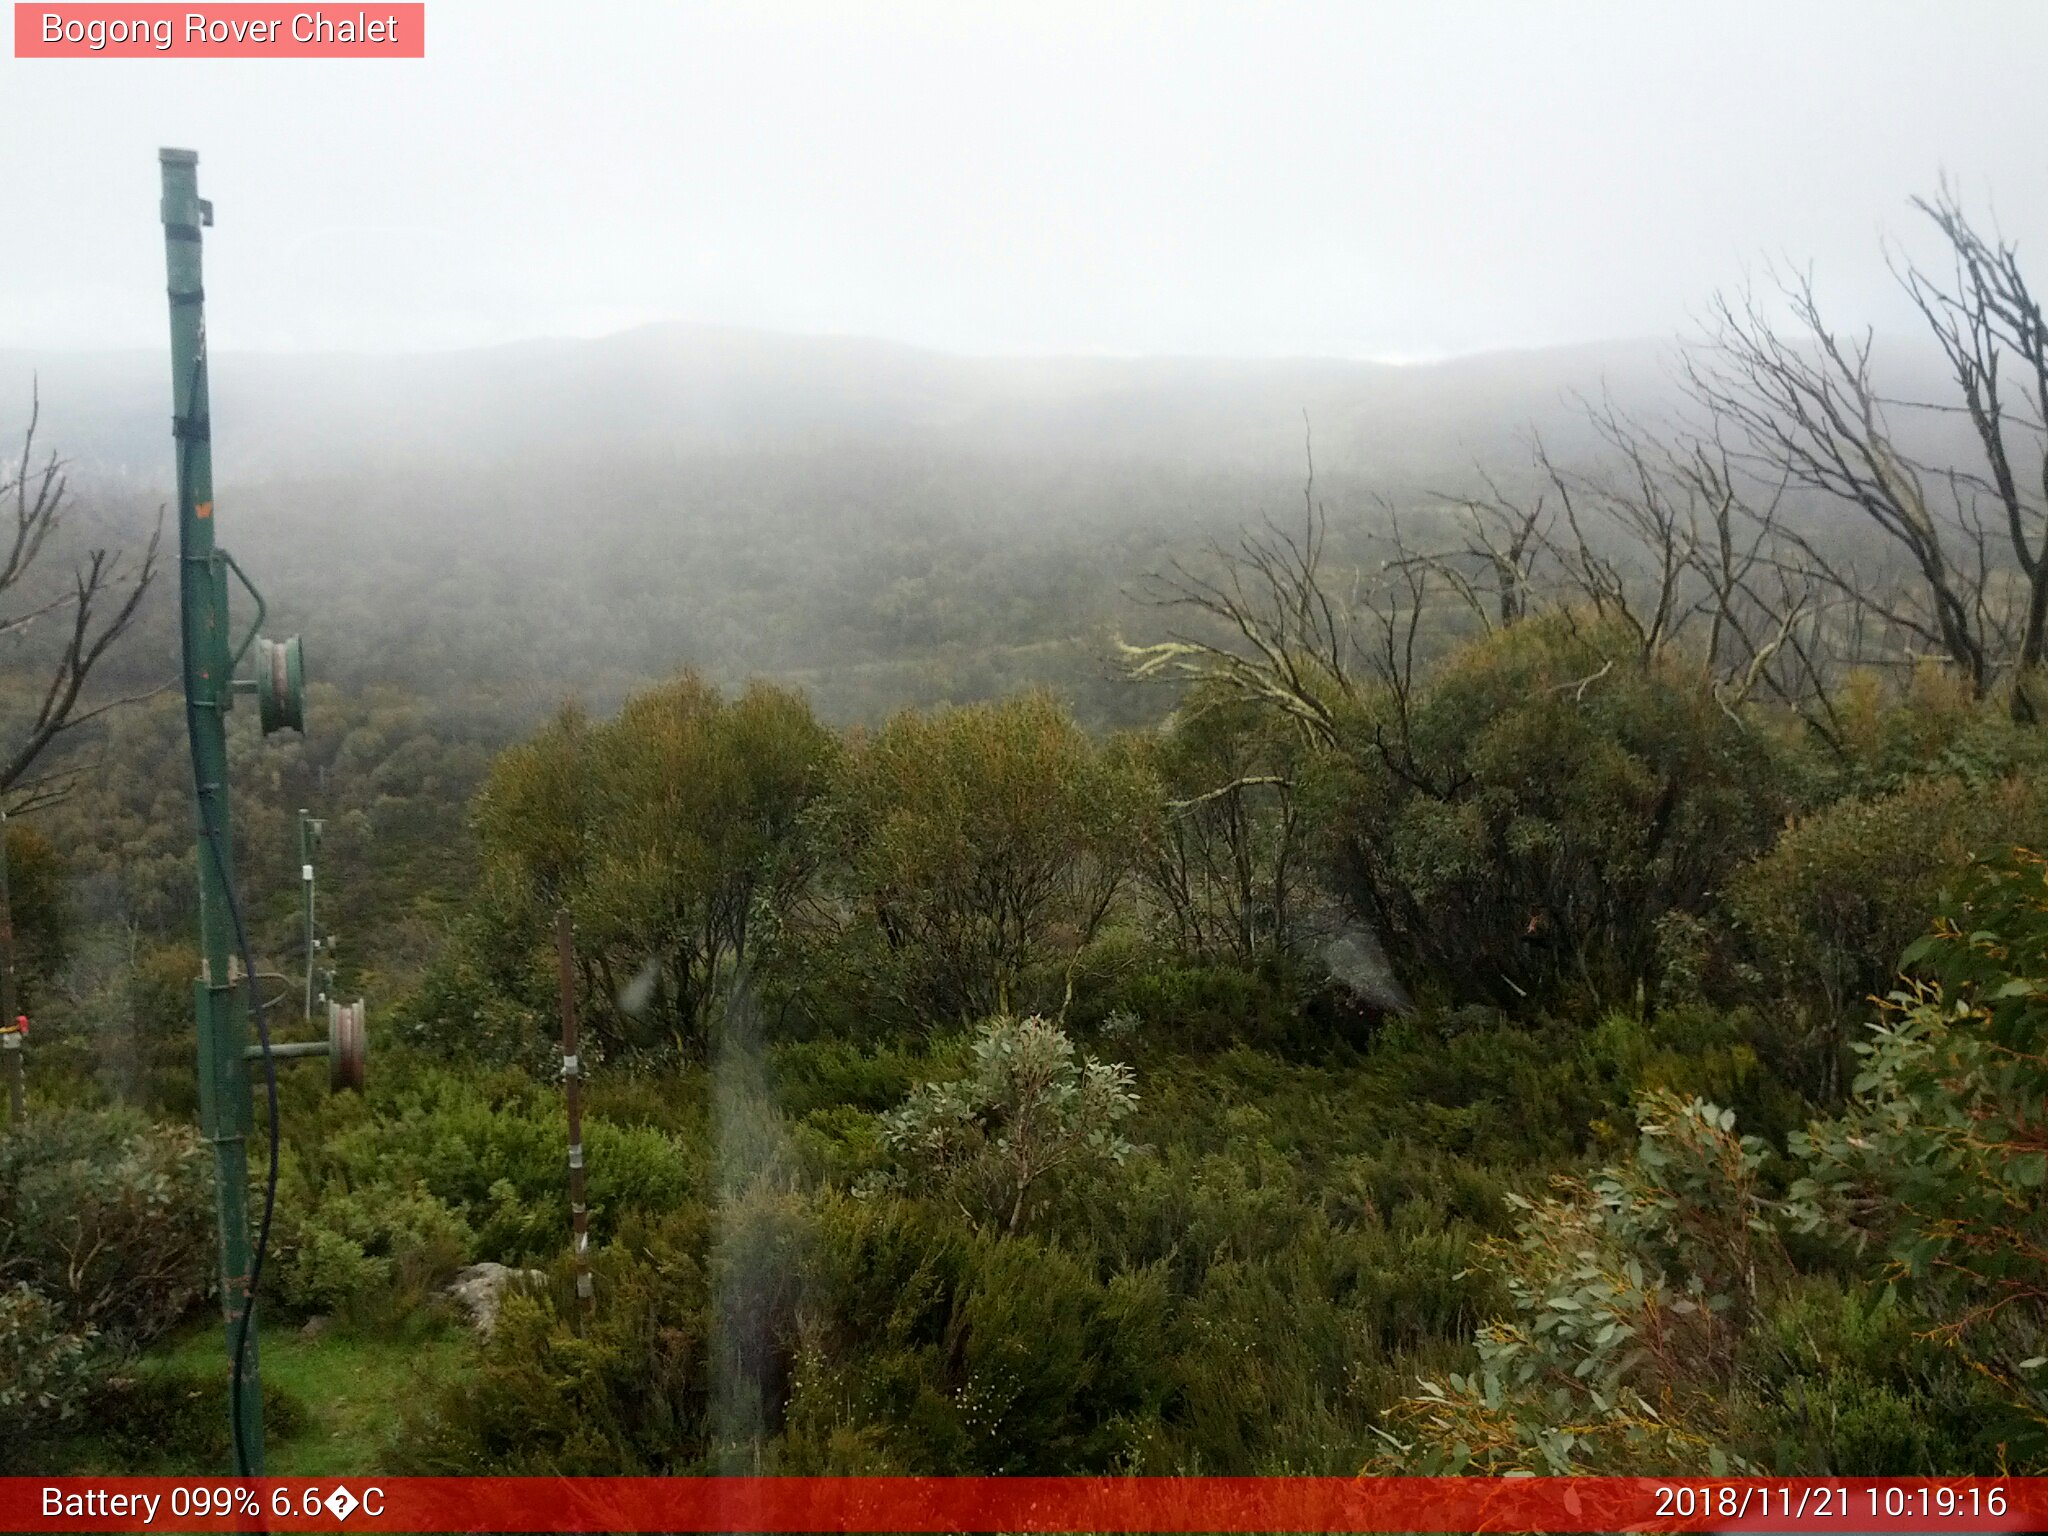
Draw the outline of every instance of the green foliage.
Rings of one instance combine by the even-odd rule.
[[[528,728],[533,706],[522,699],[458,689],[423,698],[414,677],[405,693],[385,686],[343,691],[327,681],[312,683],[307,708],[315,730],[257,741],[253,730],[229,732],[240,893],[258,953],[299,958],[301,884],[295,821],[299,807],[312,807],[327,820],[320,860],[320,899],[327,926],[343,937],[335,958],[349,994],[390,990],[364,985],[381,977],[403,977],[432,955],[450,899],[476,885],[474,848],[460,828],[464,806],[489,767],[491,751]],[[70,877],[75,949],[87,930],[104,927],[139,938],[141,947],[188,940],[196,915],[190,773],[183,709],[174,692],[98,719],[68,751],[93,755],[70,795],[35,814],[35,828],[60,849]],[[137,673],[136,685],[154,687],[160,677]],[[189,970],[184,1008],[190,1017]]]
[[[1493,1244],[1492,1255],[1504,1272],[1513,1314],[1479,1331],[1477,1369],[1422,1383],[1422,1393],[1401,1404],[1395,1420],[1416,1437],[1403,1458],[1446,1472],[1723,1471],[1734,1426],[1729,1399],[1744,1330],[1782,1253],[1758,1180],[1763,1144],[1735,1133],[1732,1112],[1654,1092],[1642,1104],[1642,1137],[1633,1157],[1588,1179],[1558,1178],[1555,1193],[1536,1203],[1511,1196],[1526,1213],[1513,1241]]]
[[[111,1364],[179,1323],[209,1290],[213,1252],[211,1182],[202,1143],[185,1127],[153,1125],[134,1111],[116,1110],[42,1112],[31,1133],[0,1137],[0,1417],[10,1428],[0,1439],[0,1470],[32,1471],[57,1437],[99,1416],[94,1399]]]
[[[1973,856],[2033,841],[2048,828],[2048,809],[2032,781],[2011,778],[1973,784],[1960,777],[1916,777],[1889,794],[1840,800],[1788,828],[1773,847],[1730,880],[1725,905],[1755,955],[1771,994],[1805,1004],[1816,1018],[1807,1047],[1806,1085],[1818,1099],[1838,1098],[1845,1025],[1889,987],[1900,951],[1924,929],[1946,886],[1959,876]]]
[[[466,1262],[476,1240],[467,1222],[419,1183],[408,1189],[382,1183],[365,1190],[332,1189],[304,1210],[296,1197],[288,1202],[276,1239],[277,1293],[287,1306],[308,1313],[362,1308],[375,1302],[401,1312],[415,1307]]]
[[[225,1406],[228,1394],[227,1367],[224,1355],[216,1366],[194,1370],[151,1361],[107,1377],[98,1384],[91,1401],[92,1431],[96,1452],[126,1472],[157,1470],[188,1475],[193,1471],[230,1465],[232,1446]],[[266,1441],[273,1444],[302,1432],[308,1422],[304,1405],[269,1374],[263,1382],[263,1412]]]
[[[2048,759],[2048,744],[2039,730],[2016,722],[2009,709],[1996,701],[1973,699],[1967,679],[1943,665],[1923,661],[1899,689],[1867,670],[1850,675],[1836,704],[1836,717],[1845,755],[1822,775],[1822,793],[1871,797],[1901,789],[1919,777],[1957,778],[1981,791],[2017,774],[2033,777]]]
[[[815,1110],[843,1106],[878,1112],[893,1106],[909,1093],[920,1078],[940,1058],[894,1046],[860,1047],[838,1039],[775,1044],[767,1050],[768,1068],[777,1105],[785,1114],[797,1119]]]
[[[865,979],[868,986],[915,1018],[935,1022],[984,1017],[1024,1007],[1035,973],[1085,944],[1101,926],[1131,869],[1148,804],[1146,781],[1122,755],[1098,750],[1050,695],[1030,692],[995,704],[894,716],[879,731],[853,739],[839,803],[849,896],[873,936]]]
[[[1131,749],[1156,779],[1160,810],[1148,823],[1140,868],[1146,888],[1162,909],[1175,948],[1199,962],[1228,959],[1243,963],[1293,948],[1309,883],[1308,829],[1298,803],[1296,783],[1307,751],[1291,723],[1220,690],[1196,688],[1155,735],[1133,739]]]
[[[576,953],[594,1052],[667,1041],[700,1052],[723,980],[786,915],[810,879],[813,860],[805,813],[831,771],[837,745],[796,694],[758,684],[730,702],[692,673],[633,698],[613,721],[595,724],[569,710],[532,741],[501,756],[477,802],[475,817],[489,890],[529,950],[542,944],[556,908],[567,905],[578,924]]]
[[[2039,1464],[2039,1222],[2037,981],[2048,969],[2043,880],[1974,892],[1919,960],[1942,974],[1895,1004],[1844,1119],[1810,1124],[1785,1158],[1734,1126],[1783,1142],[1822,1087],[1782,1042],[1889,966],[1974,847],[2019,836],[2034,813],[2030,739],[1923,681],[1904,709],[1846,700],[1839,765],[1789,746],[1767,710],[1725,713],[1696,675],[1585,619],[1557,613],[1470,645],[1404,695],[1373,693],[1317,748],[1260,711],[1195,696],[1163,733],[1093,741],[1045,694],[894,719],[839,740],[793,695],[762,687],[733,698],[690,676],[637,696],[615,721],[568,712],[498,761],[476,806],[477,858],[449,836],[447,810],[486,769],[477,736],[447,744],[393,698],[346,706],[343,743],[248,771],[254,835],[268,840],[320,771],[352,786],[330,824],[354,885],[395,895],[396,974],[424,975],[385,1007],[367,1095],[324,1097],[311,1073],[288,1075],[271,1293],[278,1312],[335,1312],[346,1341],[393,1350],[444,1324],[428,1299],[465,1260],[547,1266],[547,1286],[509,1301],[492,1340],[444,1339],[461,1366],[407,1386],[394,1454],[415,1472],[1334,1473],[1384,1469],[1913,1472]],[[184,785],[131,763],[94,790],[117,835],[77,855],[84,911],[35,1083],[57,1173],[0,1143],[0,1169],[55,1219],[3,1224],[1,1363],[73,1414],[72,1452],[141,1462],[152,1418],[174,1456],[218,1459],[216,1391],[176,1360],[116,1358],[196,1297],[211,1264],[202,1149],[129,1113],[67,1121],[46,1105],[105,1093],[189,1114],[190,952],[152,943],[190,887]],[[584,1131],[599,1305],[586,1314],[571,1288],[550,921],[558,900],[573,908],[587,1034]],[[62,1216],[79,1213],[127,1263],[162,1242],[144,1195],[151,1157],[189,1172],[190,1280],[182,1303],[138,1307],[111,1275],[69,1293]],[[1370,915],[1423,997],[1404,1017],[1345,1015],[1315,968],[1331,895]],[[290,954],[292,885],[262,855],[248,886],[266,954]],[[1786,810],[1854,790],[1785,834]],[[169,741],[142,710],[128,747]]]
[[[2026,1428],[2016,1425],[1995,1384],[1926,1330],[1889,1285],[1867,1280],[1847,1284],[1822,1276],[1805,1279],[1777,1300],[1745,1351],[1756,1379],[1748,1395],[1746,1433],[1759,1464],[1784,1475],[1914,1476],[1997,1475],[2025,1450]]]
[[[1169,953],[1114,979],[1076,1012],[1081,1018],[1126,1014],[1141,1037],[1192,1050],[1221,1050],[1237,1044],[1276,1048],[1329,1042],[1328,1033],[1310,1029],[1303,1015],[1301,985],[1286,965],[1270,961],[1252,968],[1227,963],[1185,964]]]
[[[1156,1277],[1137,1273],[1101,1281],[1071,1254],[1039,1241],[965,1232],[927,1206],[884,1200],[828,1202],[818,1210],[803,1304],[813,1318],[793,1362],[783,1465],[789,1471],[913,1471],[958,1474],[1036,1474],[1110,1469],[1129,1452],[1136,1423],[1158,1411],[1167,1386],[1159,1362],[1168,1302]]]
[[[418,1068],[398,1085],[373,1087],[374,1104],[336,1099],[299,1121],[304,1130],[287,1170],[288,1232],[307,1236],[307,1283],[328,1300],[348,1294],[351,1271],[367,1281],[383,1271],[380,1255],[412,1290],[467,1259],[518,1263],[556,1251],[570,1223],[563,1163],[567,1141],[566,1115],[558,1095],[511,1071],[488,1080],[435,1066]],[[702,1152],[657,1128],[591,1119],[584,1128],[591,1230],[602,1242],[628,1212],[669,1209],[703,1187]],[[327,1281],[314,1283],[322,1262],[329,1268]],[[357,1246],[371,1262],[366,1268],[353,1254]]]
[[[1606,1015],[1584,1035],[1580,1048],[1604,1099],[1617,1103],[1647,1090],[1664,1089],[1686,1099],[1701,1098],[1733,1110],[1739,1122],[1777,1145],[1806,1119],[1810,1105],[1767,1063],[1773,1025],[1749,1008],[1724,1010],[1696,1002],[1663,1007],[1644,1019],[1619,1011]],[[1603,1142],[1612,1139],[1604,1113],[1596,1128]]]
[[[36,1017],[29,1068],[31,1080],[50,1086],[52,1077],[66,1067],[92,1079],[92,1092],[77,1101],[111,1099],[169,1119],[196,1120],[198,1099],[193,1040],[193,981],[199,970],[198,953],[188,944],[147,944],[132,930],[101,927],[80,936],[61,981],[63,995],[49,1000]]]
[[[408,1406],[398,1454],[402,1470],[425,1475],[554,1475],[675,1473],[700,1470],[705,1449],[707,1297],[700,1261],[662,1232],[648,1254],[600,1252],[593,1264],[605,1305],[592,1324],[582,1322],[562,1265],[548,1296],[508,1295],[474,1377]]]
[[[55,844],[37,829],[17,823],[6,827],[6,876],[13,929],[19,1004],[33,1014],[42,1000],[49,995],[61,973],[74,927],[74,915],[67,886],[68,872]]]
[[[968,1072],[960,1078],[920,1085],[903,1105],[882,1118],[884,1139],[909,1181],[950,1198],[970,1220],[998,1223],[1012,1234],[1022,1227],[1037,1185],[1054,1174],[1069,1180],[1126,1161],[1134,1150],[1118,1129],[1135,1107],[1134,1075],[1128,1066],[1078,1056],[1071,1040],[1058,1026],[1036,1016],[1022,1021],[998,1017],[975,1033]]]
[[[1793,1144],[1808,1168],[1791,1193],[1802,1228],[1884,1256],[1888,1274],[1933,1332],[1969,1358],[2032,1431],[2027,1437],[2039,1453],[2048,1412],[2048,1136],[2040,1109],[2048,1091],[2048,859],[2018,853],[1980,869],[1950,911],[1906,956],[1926,976],[1892,996],[1862,1055],[1853,1102],[1838,1119],[1814,1122]]]
[[[1888,999],[1844,1113],[1790,1135],[1789,1198],[1769,1198],[1764,1143],[1735,1135],[1733,1114],[1656,1089],[1645,1097],[1644,1138],[1632,1158],[1589,1180],[1559,1179],[1559,1194],[1526,1208],[1516,1241],[1492,1246],[1514,1308],[1477,1334],[1478,1369],[1429,1379],[1393,1413],[1394,1449],[1377,1463],[1425,1470],[1690,1472],[1748,1465],[1783,1472],[1917,1475],[2035,1465],[2048,1453],[2044,1315],[2043,1144],[2038,1108],[2048,1091],[2041,1053],[2048,1003],[2048,861],[2023,852],[1977,869],[1948,914],[1905,957],[1925,974]]]
[[[0,1474],[31,1471],[35,1452],[81,1419],[97,1377],[98,1360],[90,1330],[69,1326],[60,1305],[24,1281],[0,1287],[0,1418],[9,1428],[0,1438]]]
[[[126,1346],[147,1343],[178,1323],[210,1289],[214,1243],[211,1174],[203,1142],[189,1128],[151,1123],[131,1110],[53,1112],[39,1117],[33,1134],[0,1138],[0,1284],[29,1284],[61,1306],[70,1327],[94,1331]]]
[[[1514,1008],[1578,995],[1618,1002],[1651,974],[1658,919],[1669,912],[1702,912],[1730,870],[1765,844],[1785,805],[1780,767],[1765,736],[1730,719],[1691,668],[1674,657],[1643,659],[1638,643],[1618,629],[1557,612],[1520,623],[1467,645],[1411,689],[1382,689],[1345,725],[1347,770],[1325,789],[1350,894],[1421,988]]]
[[[501,1067],[511,1065],[537,1070],[559,1051],[558,997],[553,953],[537,941],[531,924],[510,918],[497,904],[485,901],[464,912],[415,991],[393,1009],[392,1024],[397,1037],[448,1058]]]

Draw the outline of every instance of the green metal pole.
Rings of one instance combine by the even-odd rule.
[[[170,318],[179,532],[182,660],[198,814],[198,859],[202,970],[195,985],[202,1131],[214,1150],[222,1302],[233,1369],[240,1371],[238,1440],[248,1474],[259,1475],[263,1467],[261,1392],[253,1315],[240,1359],[232,1359],[245,1312],[251,1311],[247,1141],[252,1119],[246,1060],[246,999],[229,964],[235,945],[228,883],[232,838],[229,814],[226,714],[233,701],[225,562],[216,550],[202,279],[201,226],[211,223],[211,206],[197,196],[195,151],[164,149],[160,154]]]

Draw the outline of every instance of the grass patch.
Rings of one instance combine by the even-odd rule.
[[[390,1333],[357,1333],[338,1329],[310,1339],[290,1324],[259,1328],[259,1341],[266,1402],[266,1473],[273,1476],[324,1477],[382,1472],[403,1404],[471,1370],[474,1347],[466,1332],[439,1319],[425,1319]],[[131,1474],[196,1474],[228,1470],[226,1347],[219,1327],[210,1323],[181,1334],[122,1373],[127,1383],[109,1394],[108,1409],[91,1432],[64,1448],[68,1469]]]

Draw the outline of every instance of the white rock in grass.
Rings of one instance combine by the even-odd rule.
[[[502,1264],[487,1261],[466,1267],[458,1273],[447,1289],[448,1294],[468,1309],[476,1332],[486,1337],[492,1332],[503,1297],[508,1289],[517,1286],[538,1286],[545,1283],[545,1272],[533,1269],[514,1269]]]

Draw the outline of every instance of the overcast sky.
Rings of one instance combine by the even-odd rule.
[[[159,346],[166,328],[154,151],[166,143],[200,150],[201,190],[219,210],[208,248],[209,321],[218,347],[402,350],[609,331],[660,318],[870,335],[962,351],[1420,356],[1668,333],[1763,254],[1811,259],[1840,314],[1893,319],[1879,238],[1918,235],[1905,201],[1944,169],[2048,261],[2048,5],[2037,0],[1623,3],[1114,4],[976,3],[812,5],[429,0],[425,61],[0,61],[0,177],[9,217],[0,245],[0,347]]]

